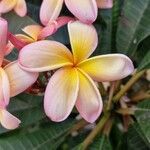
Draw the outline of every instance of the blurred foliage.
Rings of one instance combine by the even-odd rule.
[[[54,123],[48,120],[44,113],[43,106],[43,96],[38,96],[27,94],[21,94],[13,98],[8,109],[13,114],[14,114],[21,119],[22,123],[19,129],[11,131],[0,128],[0,150],[51,150],[60,149],[65,150],[78,149],[82,149],[82,143],[92,129],[95,125],[88,127],[83,127],[78,131],[73,130],[77,121],[74,119],[77,114],[73,112],[68,119],[62,123]],[[99,44],[94,55],[112,53],[117,52],[127,54],[134,62],[134,64],[139,71],[150,68],[150,0],[115,0],[113,9],[99,10],[97,21],[94,24],[97,30],[99,38]],[[132,101],[132,97],[130,96],[131,102],[127,103],[128,107],[134,110],[134,113],[127,115],[122,115],[115,112],[115,109],[120,108],[120,104],[115,104],[112,110],[113,124],[109,135],[103,132],[93,141],[88,150],[146,150],[150,149],[150,99],[143,98],[141,102],[136,101]],[[27,0],[28,4],[28,16],[21,18],[17,16],[12,12],[3,16],[9,21],[9,30],[14,33],[22,33],[21,29],[27,25],[32,24],[41,24],[38,16],[41,2],[41,0]],[[60,29],[53,35],[49,38],[63,43],[68,46],[69,42],[68,34],[66,26]],[[14,51],[7,57],[11,60],[17,59],[17,51]],[[137,85],[133,87],[131,95],[136,95],[135,90],[139,94],[142,90],[139,81],[138,83],[141,91],[135,89]],[[72,15],[67,11],[65,6],[61,14]],[[150,87],[147,80],[144,75],[142,82],[146,80],[146,87]],[[129,125],[126,131],[124,130],[124,126],[129,120]],[[122,81],[124,83],[129,80],[126,79]],[[107,96],[103,98],[106,99]]]

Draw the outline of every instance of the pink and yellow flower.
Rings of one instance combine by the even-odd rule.
[[[111,8],[113,4],[113,0],[43,0],[41,7],[40,13],[40,17],[42,24],[46,26],[48,23],[53,21],[56,20],[59,15],[63,5],[63,3],[64,1],[67,7],[73,15],[79,19],[81,21],[85,23],[90,24],[94,22],[96,20],[98,12],[98,7],[101,8]]]
[[[38,76],[38,73],[30,73],[25,71],[21,69],[16,61],[10,63],[3,68],[2,66],[3,60],[5,54],[5,50],[7,39],[7,23],[4,19],[0,18],[0,122],[2,125],[4,127],[8,129],[14,129],[18,127],[21,121],[7,111],[6,109],[9,103],[10,99],[10,97],[16,96],[18,94],[22,92],[32,85],[36,80]]]
[[[38,25],[29,25],[25,27],[21,30],[26,34],[19,34],[15,35],[17,39],[22,41],[23,42],[27,44],[32,43],[36,41],[40,40],[39,36],[43,28],[42,26]]]
[[[45,27],[43,27],[39,25],[29,25],[23,28],[22,31],[27,35],[21,34],[17,34],[16,37],[24,42],[28,44],[31,43],[35,42],[36,41],[44,39],[49,36],[55,33],[57,30],[58,29],[68,23],[69,21],[74,20],[72,17],[62,16],[63,17],[59,17],[55,20],[57,21],[54,21],[49,24]]]
[[[59,17],[54,21],[50,23],[46,26],[45,27],[38,25],[29,25],[23,28],[22,31],[26,34],[18,34],[14,35],[11,33],[9,33],[9,39],[8,43],[5,48],[5,51],[6,55],[10,53],[14,48],[14,47],[18,49],[19,50],[26,45],[37,41],[42,40],[48,37],[49,36],[54,34],[58,29],[66,24],[70,21],[76,20],[74,18],[65,16],[61,16],[63,17]]]
[[[14,10],[18,15],[22,17],[26,15],[27,11],[27,8],[25,0],[0,0],[0,14],[6,13],[12,10]]]
[[[27,71],[34,72],[40,72],[58,69],[50,79],[45,92],[44,103],[44,108],[47,115],[50,119],[57,122],[65,120],[71,112],[74,106],[75,105],[78,110],[83,118],[89,122],[94,122],[98,118],[102,111],[103,105],[101,96],[97,87],[96,86],[94,81],[102,82],[103,81],[112,81],[121,79],[127,76],[133,72],[134,68],[131,60],[126,56],[122,54],[113,54],[97,56],[90,58],[88,58],[93,52],[97,46],[98,40],[97,34],[95,28],[91,25],[87,25],[82,23],[78,21],[68,23],[68,28],[71,45],[72,49],[72,54],[67,47],[60,43],[55,41],[49,41],[45,40],[33,43],[26,46],[20,51],[19,58],[19,63],[22,68]]]

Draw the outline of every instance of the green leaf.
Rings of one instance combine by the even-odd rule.
[[[39,14],[40,8],[41,7],[34,4],[28,3],[27,4],[28,10],[28,14],[30,18],[31,18],[35,21],[40,24],[40,20],[39,15],[36,14]]]
[[[112,30],[111,32],[112,28],[112,9],[107,9],[109,10],[105,9],[107,10],[99,10],[99,15],[98,17],[100,21],[98,22],[97,21],[96,27],[98,34],[99,41],[98,46],[95,52],[95,54],[106,54],[111,52],[111,34]],[[99,23],[100,22],[100,25]]]
[[[81,133],[75,136],[71,136],[68,138],[66,140],[63,144],[62,147],[62,149],[69,149],[67,150],[72,149],[72,147],[74,147],[73,150],[76,150],[80,148],[81,150],[82,144],[81,144],[87,136],[87,131],[85,130],[83,130],[80,132]]]
[[[66,45],[69,45],[70,44],[68,32],[67,25],[64,26],[57,30],[57,32],[50,37],[54,39],[53,40],[57,41]]]
[[[118,150],[120,150],[120,146],[121,148],[121,150],[122,150],[126,149],[123,147],[125,146],[121,147],[124,141],[122,140],[124,136],[124,134],[123,130],[120,129],[118,125],[122,123],[120,119],[121,118],[116,117],[114,121],[114,123],[112,127],[112,129],[110,133],[110,137],[109,137],[112,144],[113,149]]]
[[[111,39],[112,43],[111,42],[112,46],[112,49],[115,53],[116,51],[116,35],[117,31],[118,23],[120,16],[122,8],[123,0],[115,0],[113,4],[112,15],[112,38],[111,36],[112,40]]]
[[[27,2],[35,4],[40,6],[41,2],[41,0],[26,0]]]
[[[141,128],[138,123],[134,123],[129,129],[127,133],[127,139],[128,149],[137,150],[146,150],[150,149],[150,143],[145,136]]]
[[[138,47],[134,56],[134,57],[131,58],[135,61],[136,68],[138,68],[141,63],[143,60],[143,59],[150,50],[150,43],[149,45],[150,41],[150,36],[149,36],[146,38],[141,42],[140,43],[138,46]]]
[[[145,120],[150,120],[150,114],[149,116],[150,112],[150,99],[146,99],[148,100],[145,100],[141,102],[138,104],[135,112],[135,116],[138,122],[139,120],[139,122]]]
[[[26,133],[19,132],[15,133],[11,133],[11,136],[7,135],[6,136],[4,135],[0,137],[0,150],[5,150],[9,149],[14,150],[22,150],[22,149],[26,150],[30,149],[39,150],[51,150],[57,148],[63,141],[62,139],[64,139],[63,134],[67,133],[67,132],[72,126],[74,122],[75,121],[69,120],[66,121],[58,124],[59,123],[51,123],[51,125],[49,121],[49,125],[44,125],[44,126],[39,128],[35,131],[31,131],[31,133],[24,132]],[[61,141],[58,141],[58,140],[59,136],[60,138]],[[62,135],[62,138],[61,137]]]
[[[17,96],[12,98],[11,99],[8,109],[9,113],[10,112],[21,120],[20,128],[25,127],[35,124],[35,125],[44,118],[47,117],[44,114],[43,105],[42,100],[43,102],[43,97],[39,96],[32,95],[26,94],[21,94]],[[0,130],[0,134],[7,132],[11,131],[9,130],[3,129],[3,127],[1,127]]]
[[[141,62],[138,67],[138,71],[145,69],[149,69],[150,67],[150,52],[149,50]]]
[[[117,34],[117,50],[122,53],[129,54],[130,56],[133,55],[133,54],[137,48],[138,44],[144,39],[150,35],[150,8],[150,1],[148,0],[126,0],[125,2],[124,0],[124,5],[122,15],[119,24]]]
[[[103,135],[102,135],[96,139],[89,148],[89,150],[112,150],[112,147],[110,142],[107,136]]]
[[[78,145],[71,150],[84,150],[82,144],[80,144]]]
[[[137,105],[137,110],[136,108],[135,116],[142,131],[145,137],[149,142],[150,144],[150,114],[149,116],[150,112],[150,99],[146,100],[145,100],[141,102]]]
[[[36,123],[45,117],[43,107],[43,102],[42,104],[43,98],[43,97],[33,95],[25,94],[21,94],[17,96],[11,99],[13,99],[10,104],[8,110],[14,114],[20,119],[22,123],[21,122],[21,127],[22,127],[33,124],[34,123]]]
[[[21,29],[28,25],[37,24],[36,22],[29,17],[27,16],[23,17],[19,17],[19,16],[12,12],[6,14],[2,17],[5,18],[8,22],[9,27],[9,31],[10,31],[15,34],[22,33],[22,30]]]
[[[139,126],[140,126],[145,138],[146,138],[150,145],[150,120],[143,120],[145,121],[141,121],[139,122]]]

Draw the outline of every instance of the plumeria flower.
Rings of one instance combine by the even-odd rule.
[[[9,38],[8,45],[7,43],[5,50],[7,56],[14,48],[14,47],[18,49],[19,50],[26,45],[30,43],[36,42],[37,41],[42,40],[48,37],[49,36],[53,35],[58,29],[65,25],[70,21],[76,20],[74,18],[65,16],[64,16],[56,18],[56,21],[51,22],[51,23],[44,27],[40,25],[29,25],[23,28],[22,31],[26,34],[18,34],[14,35],[11,33],[9,33]]]
[[[29,44],[30,43],[32,43],[39,40],[42,40],[49,36],[53,34],[61,27],[68,23],[70,21],[75,19],[71,17],[61,16],[63,17],[59,17],[55,20],[57,21],[54,21],[49,24],[45,27],[38,25],[29,25],[23,28],[22,31],[27,35],[21,34],[16,35],[18,38],[25,42]]]
[[[7,65],[4,67],[2,67],[3,60],[5,53],[3,49],[5,49],[7,40],[7,30],[8,26],[6,21],[5,20],[1,18],[0,21],[0,122],[2,126],[8,129],[14,129],[18,127],[21,121],[7,111],[6,109],[9,103],[10,99],[10,97],[16,96],[18,94],[22,92],[32,85],[37,79],[38,75],[38,73],[30,73],[23,70],[19,67],[17,61],[12,62]]]
[[[25,0],[0,0],[0,14],[6,13],[12,10],[14,10],[19,16],[24,17],[25,16],[27,12],[27,8]]]
[[[57,122],[65,120],[71,112],[75,104],[77,109],[80,113],[83,118],[89,122],[94,122],[98,118],[102,111],[103,105],[101,96],[97,87],[94,81],[100,82],[105,81],[112,81],[119,80],[127,76],[133,72],[134,68],[132,63],[130,59],[126,56],[122,54],[112,54],[97,56],[90,58],[88,58],[93,52],[97,46],[98,40],[97,33],[95,29],[92,25],[87,25],[82,23],[78,21],[68,23],[68,28],[71,45],[72,49],[72,54],[67,47],[60,43],[55,41],[49,41],[45,40],[33,43],[26,46],[20,51],[19,58],[19,63],[22,68],[27,71],[34,72],[38,72],[49,71],[54,69],[58,69],[53,75],[49,81],[45,92],[44,103],[44,107],[46,115],[52,120]]]
[[[12,52],[13,49],[16,48],[19,50],[26,45],[30,43],[32,43],[39,40],[38,37],[38,36],[42,30],[43,29],[42,26],[38,25],[29,25],[22,29],[22,31],[26,34],[18,34],[14,35],[11,33],[9,33],[9,39],[8,44],[7,44],[5,49],[6,55],[7,55]]]
[[[59,15],[63,5],[63,3],[64,1],[67,7],[73,15],[79,19],[81,21],[85,23],[90,24],[94,22],[96,20],[98,12],[98,7],[101,8],[111,8],[113,4],[113,0],[43,0],[40,11],[40,19],[43,25],[47,26],[50,22],[55,21]]]

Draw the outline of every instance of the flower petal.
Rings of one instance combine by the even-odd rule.
[[[49,36],[53,34],[57,31],[56,22],[54,21],[50,23],[45,27],[44,27],[40,33],[39,32],[38,39],[44,39]]]
[[[15,62],[13,62],[7,65],[4,69],[7,74],[9,80],[10,86],[10,95],[11,97],[16,95],[24,91],[28,88],[36,81],[38,77],[38,73],[33,73],[27,72],[21,69],[18,64],[16,60]]]
[[[3,68],[11,62],[10,60],[4,59],[2,64],[2,68]]]
[[[20,51],[19,58],[19,62],[22,68],[28,71],[36,72],[40,72],[47,71],[59,68],[63,66],[68,66],[72,65],[72,55],[70,51],[62,44],[58,42],[53,41],[49,41],[45,40],[46,41],[41,41],[30,44],[26,46]]]
[[[43,28],[43,29],[40,33],[38,37],[40,39],[44,39],[49,36],[53,34],[61,27],[67,24],[68,22],[76,20],[74,18],[65,16],[60,16],[62,17],[58,17],[55,21],[49,21],[49,22],[46,27]]]
[[[7,74],[6,73],[1,67],[0,70],[0,108],[6,107],[9,103],[10,97],[10,86]]]
[[[97,9],[98,11],[97,5],[95,0],[65,0],[65,3],[67,7],[73,14],[75,16],[81,21],[85,23],[90,24],[92,23],[96,20],[97,16]]]
[[[76,22],[71,22],[68,24],[68,28],[70,40],[73,53],[74,57],[74,62],[77,63],[78,63],[83,60],[89,57],[93,52],[97,46],[98,40],[97,34],[95,28],[91,25],[87,25],[82,23],[78,21],[74,21]]]
[[[34,42],[36,41],[32,38],[26,35],[20,34],[16,34],[15,37],[24,43],[29,44]]]
[[[9,41],[8,42],[4,49],[5,56],[9,55],[12,51],[14,49],[14,45]]]
[[[63,0],[43,0],[40,11],[40,19],[42,23],[42,24],[46,26],[47,25],[49,21],[53,21],[56,20],[59,15],[62,8],[63,2]]]
[[[97,2],[98,8],[105,9],[114,7],[113,6],[113,0],[96,0]]]
[[[46,115],[52,120],[57,122],[65,120],[69,115],[75,104],[77,97],[79,85],[77,70],[73,68],[62,68],[64,69],[60,69],[56,72],[54,74],[50,80],[47,86],[45,94],[44,103],[44,107]]]
[[[25,43],[25,45],[35,42],[36,41],[32,38],[26,35],[20,34],[16,34],[15,37],[20,41],[24,43]],[[14,48],[16,45],[14,46],[9,40],[8,42],[5,48],[4,47],[5,55],[6,56],[11,53]],[[16,43],[18,43],[17,40]]]
[[[126,77],[127,76],[133,72],[134,68],[132,61],[126,56],[122,54],[110,54],[108,55],[103,55],[94,57],[84,61],[79,64],[78,67],[85,71],[88,74],[95,80],[98,81],[112,81],[119,80]]]
[[[29,25],[22,29],[22,31],[23,31],[31,37],[36,41],[37,41],[39,35],[43,28],[42,26],[38,25]]]
[[[27,42],[21,39],[19,39],[19,35],[16,36],[9,32],[8,33],[8,38],[9,40],[15,47],[16,48],[19,50],[24,47],[24,46],[28,44],[29,43],[25,43]],[[17,38],[17,36],[18,36],[18,37]]]
[[[1,65],[3,60],[4,54],[5,53],[4,50],[6,46],[7,38],[8,25],[7,21],[1,18],[0,19],[0,67]]]
[[[91,123],[92,123],[98,118],[102,111],[103,105],[101,96],[95,84],[89,76],[82,71],[80,70],[78,70],[79,78],[79,91],[77,100],[76,105],[77,108],[83,118],[87,121]]]
[[[24,17],[25,16],[27,12],[27,8],[25,0],[17,0],[16,6],[14,8],[15,11],[19,16]]]
[[[57,28],[59,28],[65,25],[69,22],[71,21],[75,21],[76,19],[72,17],[66,16],[61,16],[59,17],[58,17],[56,21],[57,23]]]
[[[3,127],[7,129],[16,129],[19,125],[21,122],[20,120],[11,114],[6,110],[5,109],[1,109],[0,112],[0,121]]]
[[[17,0],[1,0],[0,3],[0,15],[2,13],[6,13],[10,11],[15,7]]]

